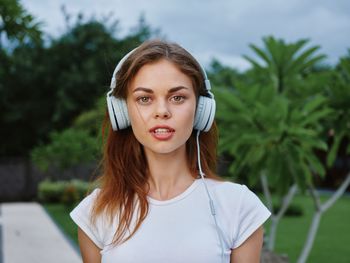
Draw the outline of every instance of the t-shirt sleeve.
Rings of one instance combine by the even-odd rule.
[[[243,185],[242,193],[240,198],[239,211],[236,224],[235,225],[236,227],[234,235],[233,245],[232,247],[233,249],[239,247],[246,240],[269,218],[271,214],[270,212],[256,195],[245,186]]]
[[[93,192],[86,197],[71,211],[70,216],[72,219],[84,232],[99,248],[103,249],[104,245],[103,244],[103,238],[101,234],[101,232],[98,227],[99,224],[93,225],[90,221],[91,213],[93,205],[94,202],[100,190],[96,188]]]

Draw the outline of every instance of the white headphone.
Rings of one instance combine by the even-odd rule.
[[[117,84],[116,79],[116,75],[122,66],[125,61],[137,48],[135,48],[124,56],[119,62],[116,67],[113,73],[110,86],[111,90],[107,94],[107,103],[109,115],[112,127],[115,131],[127,128],[130,124],[130,121],[127,109],[126,101],[124,99],[116,98],[113,94],[114,88],[115,90]],[[214,96],[211,92],[211,87],[210,82],[204,69],[200,63],[197,63],[200,65],[201,71],[204,77],[204,81],[205,87],[210,97],[203,96],[199,96],[195,116],[194,125],[194,129],[201,131],[208,132],[212,124],[214,119],[216,107]]]

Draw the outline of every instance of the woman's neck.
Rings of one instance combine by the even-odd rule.
[[[147,151],[145,151],[147,158],[150,177],[148,182],[150,187],[148,195],[153,198],[159,200],[167,200],[172,198],[180,194],[184,191],[193,183],[194,179],[190,172],[186,158],[186,149],[184,144],[184,146],[171,153],[165,154],[161,154]]]

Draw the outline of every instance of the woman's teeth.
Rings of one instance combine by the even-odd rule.
[[[156,133],[166,133],[170,132],[170,130],[162,128],[158,128],[160,129],[156,129],[155,132]]]

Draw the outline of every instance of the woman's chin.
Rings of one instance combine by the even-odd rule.
[[[182,152],[185,148],[185,144],[179,146],[171,145],[154,145],[151,147],[144,147],[145,149],[145,153],[149,152],[153,154],[162,155],[172,155],[182,153]]]

